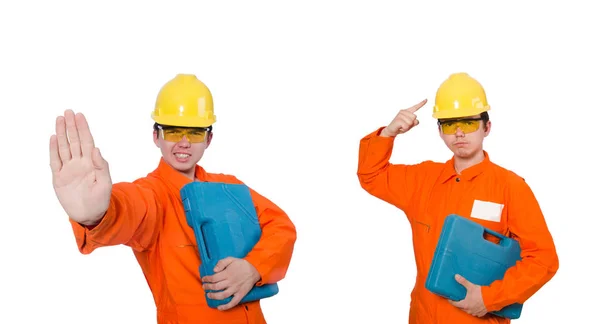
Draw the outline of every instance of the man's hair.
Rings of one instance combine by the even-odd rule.
[[[489,115],[487,111],[484,112],[480,114],[480,115],[482,119],[483,127],[484,125],[484,130],[487,131],[487,124],[490,118],[489,119]]]

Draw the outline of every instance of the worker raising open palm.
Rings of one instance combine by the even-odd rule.
[[[282,209],[231,174],[211,172],[199,164],[211,142],[216,118],[211,90],[193,74],[178,74],[160,88],[150,115],[154,125],[148,132],[160,154],[156,167],[146,175],[130,181],[112,182],[108,165],[96,147],[85,117],[68,109],[56,121],[56,134],[50,137],[50,153],[53,185],[60,204],[68,215],[78,249],[83,254],[89,254],[99,248],[122,245],[131,248],[156,303],[156,323],[266,323],[259,300],[265,297],[247,295],[255,286],[273,284],[283,279],[290,263],[296,238],[296,229],[289,217]],[[204,249],[199,249],[197,238],[204,239],[206,234],[197,232],[190,224],[182,196],[182,189],[194,181],[242,185],[249,191],[261,232],[259,240],[242,244],[254,244],[250,251],[240,255],[232,249],[220,251],[226,254],[206,276],[198,265],[204,261]],[[240,240],[253,238],[235,237],[208,230],[219,242],[232,248]],[[202,208],[212,208],[221,202],[210,200]],[[230,198],[236,200],[236,193]]]
[[[79,112],[76,116],[72,110],[66,110],[64,115],[56,118],[56,133],[50,137],[50,165],[52,172],[52,180],[55,192],[61,205],[70,218],[79,223],[86,225],[92,225],[98,223],[108,208],[111,194],[112,182],[109,171],[108,164],[102,157],[99,150],[95,146],[86,118]]]

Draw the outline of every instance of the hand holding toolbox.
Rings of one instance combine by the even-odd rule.
[[[507,269],[515,265],[517,261],[521,260],[520,247],[517,241],[513,239],[492,231],[473,221],[458,215],[452,214],[446,217],[427,278],[425,286],[431,292],[448,299],[458,301],[466,298],[466,288],[455,280],[455,274],[459,274],[472,283],[482,286],[486,286],[497,280],[502,279]],[[523,305],[516,303],[497,311],[489,312],[495,315],[511,319],[516,319],[520,317]],[[483,237],[485,233],[492,235],[499,239],[499,243],[490,242]]]
[[[227,257],[243,258],[249,253],[260,238],[262,233],[252,198],[248,187],[242,184],[232,184],[212,182],[191,182],[183,187],[180,191],[188,225],[193,228],[199,249],[201,264],[199,269],[200,277],[214,274],[213,270],[218,261]],[[277,283],[256,286],[241,300],[239,304],[274,296],[279,292]],[[206,291],[205,296],[209,307],[214,308],[228,303],[233,297],[231,296],[222,300],[211,300],[207,295],[210,291]]]

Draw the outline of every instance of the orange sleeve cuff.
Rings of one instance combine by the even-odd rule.
[[[389,145],[393,143],[395,139],[395,137],[388,137],[380,136],[381,133],[385,127],[379,127],[374,131],[370,133],[362,139],[369,140],[374,143],[377,143],[383,145]]]
[[[373,168],[378,169],[384,164],[387,164],[392,154],[395,137],[386,137],[378,136],[385,127],[381,127],[367,135],[361,139],[359,147],[359,173],[372,171]]]
[[[490,312],[496,311],[500,310],[503,306],[497,303],[494,299],[494,294],[493,290],[491,286],[482,286],[481,289],[482,299],[487,311]]]
[[[107,211],[98,224],[90,226],[83,225],[69,218],[76,241],[80,253],[85,254],[89,254],[103,244],[99,243],[105,229],[110,227],[110,224],[114,222],[116,211],[112,198]]]
[[[255,191],[251,189],[252,196],[256,206],[258,215],[258,219],[262,230],[261,238],[250,252],[243,258],[255,267],[260,276],[257,285],[277,282],[283,279],[287,272],[292,256],[296,239],[296,230],[295,226],[289,217],[283,210],[266,198]]]
[[[257,271],[260,277],[258,281],[255,285],[257,286],[261,286],[265,284],[265,281],[269,273],[268,268],[264,266],[261,263],[261,258],[255,255],[255,254],[253,255],[249,255],[244,258],[244,259],[252,265]]]

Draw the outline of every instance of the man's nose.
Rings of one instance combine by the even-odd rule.
[[[191,145],[191,144],[188,140],[186,136],[184,135],[180,141],[178,143],[179,146],[184,147],[190,147]]]
[[[456,130],[455,135],[460,137],[464,137],[465,135],[465,133],[459,128],[461,127],[457,127]]]

